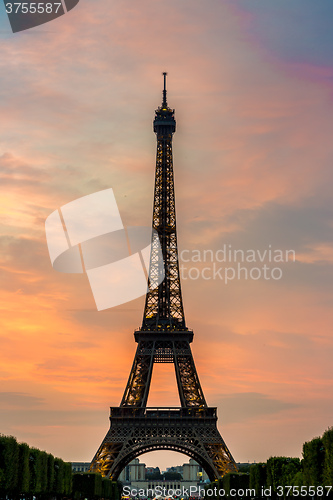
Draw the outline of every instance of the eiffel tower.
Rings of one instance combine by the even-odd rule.
[[[180,452],[196,460],[205,469],[211,481],[237,469],[234,460],[217,428],[217,408],[208,407],[200,384],[190,346],[193,339],[193,332],[186,327],[182,298],[178,259],[172,149],[172,140],[176,127],[174,112],[167,104],[166,73],[163,73],[164,79],[163,101],[160,107],[156,110],[153,124],[157,139],[157,148],[153,216],[152,226],[159,238],[160,246],[154,235],[152,239],[149,277],[142,326],[134,335],[138,345],[133,364],[120,406],[110,408],[110,428],[92,461],[90,471],[99,473],[115,480],[127,464],[137,456],[150,451],[159,450],[171,450]],[[174,363],[176,377],[181,406],[176,408],[147,408],[147,402],[154,363]],[[158,281],[161,270],[161,255],[163,256],[165,279]]]

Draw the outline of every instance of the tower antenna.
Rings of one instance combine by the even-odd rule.
[[[167,92],[166,87],[166,82],[167,72],[163,72],[164,81],[163,98],[162,106],[165,107],[167,107],[167,101],[166,96]]]

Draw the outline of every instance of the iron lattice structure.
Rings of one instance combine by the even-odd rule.
[[[193,458],[205,469],[211,480],[221,477],[228,472],[237,470],[234,460],[218,430],[216,408],[208,407],[200,384],[190,346],[193,339],[193,332],[186,327],[182,298],[178,258],[172,148],[172,140],[176,127],[174,111],[168,107],[166,93],[166,73],[164,73],[164,85],[162,105],[155,111],[154,128],[157,138],[157,146],[153,216],[153,231],[148,288],[145,304],[142,326],[134,335],[138,344],[132,368],[120,407],[111,407],[110,420],[110,428],[92,461],[90,470],[111,478],[116,479],[124,467],[134,458],[146,452],[160,449],[179,451]],[[148,408],[147,402],[154,363],[174,363],[181,408]],[[164,268],[165,279],[158,285],[160,274]]]

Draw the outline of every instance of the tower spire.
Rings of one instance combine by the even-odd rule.
[[[163,108],[167,108],[167,100],[166,96],[167,94],[166,85],[166,81],[167,73],[163,71],[164,83],[163,97],[162,106]]]
[[[152,244],[149,275],[149,289],[147,294],[142,327],[143,331],[157,330],[170,331],[187,331],[182,300],[177,243],[176,215],[174,185],[172,139],[176,129],[176,122],[174,116],[174,110],[168,107],[166,97],[166,72],[163,72],[164,85],[162,106],[156,110],[153,125],[157,140],[154,199],[152,227],[155,235]],[[163,267],[165,279],[156,287],[156,278]],[[159,240],[162,251],[162,256],[155,239]]]

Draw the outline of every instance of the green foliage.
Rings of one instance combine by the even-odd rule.
[[[247,473],[251,472],[250,471],[250,469],[251,465],[249,464],[242,464],[238,466],[238,472]]]
[[[282,465],[282,475],[281,479],[282,483],[281,484],[285,486],[287,485],[288,486],[293,484],[294,477],[300,472],[302,472],[302,466],[299,458],[287,458],[287,462]]]
[[[64,494],[69,495],[72,490],[72,473],[71,464],[67,463],[62,460],[58,458],[54,458],[54,468],[53,493],[60,495]]]
[[[147,479],[150,480],[158,480],[163,479],[163,477],[161,473],[162,472],[157,471],[153,471],[155,472],[152,472],[148,474],[147,475]]]
[[[48,492],[48,466],[47,468],[48,460],[48,454],[44,451],[40,451],[40,470],[41,492],[44,493]]]
[[[35,448],[30,448],[26,443],[18,444],[15,437],[0,435],[0,497],[8,496],[11,498],[17,498],[22,495],[26,497],[31,496],[42,498],[47,498],[51,495],[61,497],[65,495],[70,496],[72,491],[72,469],[71,464],[54,457],[50,454]],[[118,499],[118,490],[115,485],[113,500]],[[101,496],[102,489],[98,495]]]
[[[324,461],[323,480],[323,484],[329,486],[333,485],[333,427],[330,427],[323,435],[322,440],[324,448]]]
[[[102,478],[102,497],[106,500],[119,500],[120,498],[122,487],[121,482],[119,485],[117,481],[112,481],[106,478]]]
[[[17,491],[18,481],[18,473],[19,453],[19,449],[18,444],[15,438],[11,436],[6,436],[0,435],[0,470],[2,470],[2,478],[1,482],[2,490],[9,493],[13,493]]]
[[[271,457],[267,462],[267,473],[266,486],[271,487],[276,491],[278,486],[290,486],[295,475],[295,474],[301,470],[301,464],[299,458],[281,457]]]
[[[86,473],[82,474],[73,474],[73,483],[74,499],[79,500],[85,498],[91,500],[102,496],[103,490],[103,486],[102,477],[100,474],[90,473]],[[108,486],[104,486],[104,490],[108,488]],[[112,485],[110,487],[113,492]]]
[[[70,494],[72,490],[72,472],[70,463],[66,463],[59,459],[55,459],[52,455],[46,453],[35,448],[30,448],[26,443],[18,444],[14,437],[0,435],[0,491],[2,495],[13,497],[30,494],[32,496],[48,495],[52,493],[61,496]]]
[[[17,489],[19,493],[28,493],[29,491],[30,474],[29,465],[30,450],[29,446],[25,443],[18,444],[19,450],[18,476],[18,487]]]
[[[323,471],[325,456],[325,452],[323,442],[321,438],[315,438],[308,442],[304,443],[303,448],[303,459],[302,463],[303,467],[303,475],[304,481],[306,486],[317,486],[323,484]]]
[[[103,478],[102,481],[102,495],[104,499],[108,499],[112,498],[113,489],[114,483],[112,483],[109,479],[105,478]]]
[[[64,463],[64,491],[65,495],[70,495],[72,491],[72,468],[71,463],[65,462]]]
[[[230,490],[233,490],[241,494],[241,490],[245,490],[249,488],[249,474],[245,473],[228,473],[222,478],[221,485],[219,482],[219,489],[223,488],[226,494],[226,496],[231,496],[236,499],[242,497],[235,496],[234,492],[230,495]]]
[[[261,494],[261,488],[266,486],[266,464],[262,463],[258,463],[250,466],[249,481],[249,485],[250,489],[255,489],[257,495]]]
[[[291,483],[291,486],[298,486],[300,487],[304,485],[304,482],[303,473],[304,472],[300,471],[295,474]]]
[[[41,451],[35,448],[30,448],[29,463],[30,478],[29,485],[29,492],[34,495],[41,493],[41,459],[40,455]]]
[[[64,491],[65,482],[64,481],[64,463],[61,459],[57,458],[55,458],[54,463],[55,476],[54,483],[54,493],[57,494],[62,494]]]
[[[270,487],[271,485],[274,491],[275,489],[276,491],[277,486],[281,485],[280,480],[281,474],[282,476],[282,461],[284,461],[284,457],[270,457],[267,462],[267,473],[266,486]]]
[[[215,480],[215,481],[205,485],[204,488],[206,491],[204,498],[208,498],[207,491],[207,490],[211,490],[214,492],[215,487],[216,489],[216,494],[210,495],[209,494],[209,499],[212,500],[221,500],[222,496],[221,498],[218,493],[223,487],[223,482],[222,484],[223,478],[219,478],[221,479]]]
[[[4,490],[5,476],[4,470],[2,469],[0,469],[0,491],[3,490]]]
[[[169,480],[181,480],[182,478],[181,474],[179,472],[173,471],[168,471],[163,474],[162,479]]]
[[[47,459],[47,467],[48,487],[48,492],[54,492],[55,486],[55,471],[54,456],[50,454],[48,454]]]

